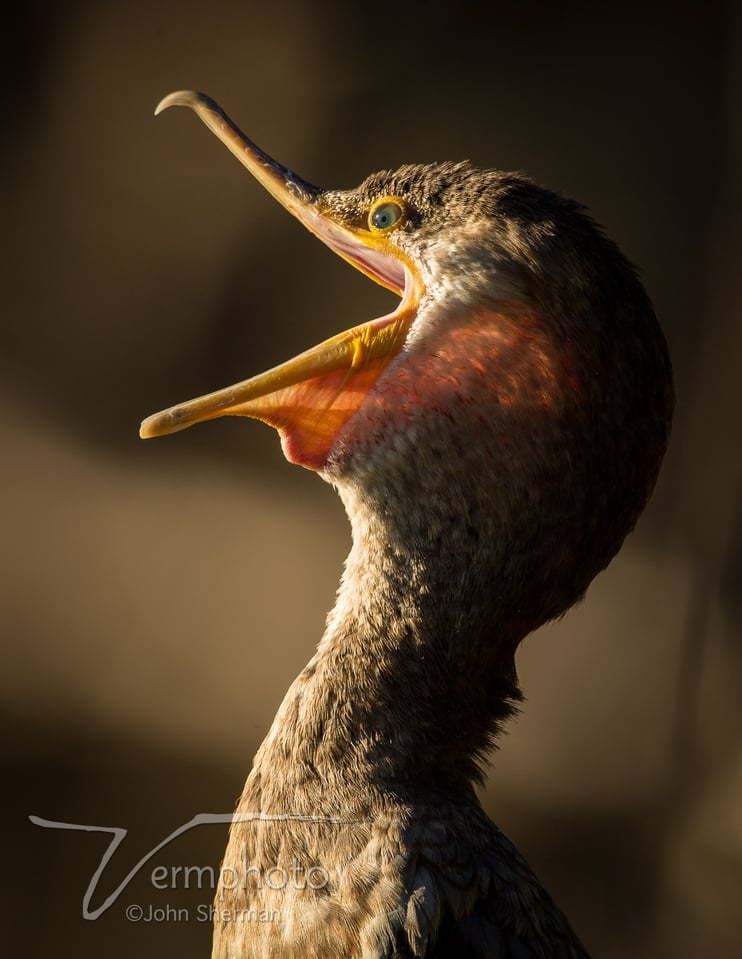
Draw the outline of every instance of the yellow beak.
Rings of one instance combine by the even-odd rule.
[[[381,374],[402,346],[415,315],[424,286],[413,263],[386,237],[358,227],[350,228],[332,216],[323,200],[323,193],[271,158],[240,132],[214,101],[202,94],[186,91],[170,94],[157,107],[156,114],[173,105],[190,106],[225,145],[282,205],[324,242],[362,272],[402,297],[399,307],[393,313],[345,331],[263,374],[148,417],[141,425],[140,437],[148,438],[178,431],[196,423],[226,415],[246,416],[262,420],[280,431],[286,458],[312,469],[322,469],[340,429],[361,405]]]

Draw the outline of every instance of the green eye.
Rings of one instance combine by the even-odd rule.
[[[404,215],[404,210],[401,204],[394,200],[385,200],[376,205],[369,215],[369,225],[372,230],[381,231],[387,231],[400,222]]]

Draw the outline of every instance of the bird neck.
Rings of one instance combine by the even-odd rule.
[[[472,781],[480,777],[479,763],[499,726],[519,697],[512,656],[519,637],[505,633],[490,602],[496,591],[481,589],[482,560],[477,530],[456,525],[431,535],[431,528],[400,531],[401,516],[393,519],[374,494],[370,498],[353,486],[338,485],[353,526],[353,543],[336,602],[316,654],[292,685],[259,752],[247,788],[252,806],[264,812],[354,809],[360,814],[369,812],[357,806],[393,792],[414,802],[417,795],[471,795]]]
[[[593,417],[602,390],[613,390],[615,407],[623,414],[625,383],[592,376],[578,349],[557,337],[553,323],[514,304],[473,310],[443,303],[429,309],[425,331],[407,346],[338,437],[322,476],[336,486],[351,521],[353,542],[334,609],[315,657],[293,684],[260,751],[248,785],[249,802],[268,814],[304,805],[309,812],[336,802],[352,809],[354,797],[405,791],[413,795],[470,791],[482,757],[519,697],[514,661],[516,646],[526,634],[564,611],[582,596],[593,577],[609,563],[646,498],[649,469],[632,471],[619,484],[612,477],[644,455],[651,466],[666,430],[649,419],[637,452],[634,435]],[[457,317],[461,311],[470,318],[464,333]]]

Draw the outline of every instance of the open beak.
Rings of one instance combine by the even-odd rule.
[[[229,414],[257,418],[279,430],[287,459],[313,469],[323,469],[336,437],[348,419],[358,410],[388,364],[400,351],[417,311],[423,287],[417,268],[389,238],[358,226],[351,227],[339,221],[323,201],[324,192],[303,180],[262,151],[239,130],[214,101],[199,92],[183,91],[168,95],[157,107],[156,114],[173,105],[189,106],[275,198],[333,250],[372,279],[402,296],[398,308],[392,313],[339,334],[271,370],[234,385],[152,415],[141,424],[140,437],[147,438],[175,432],[199,422]]]

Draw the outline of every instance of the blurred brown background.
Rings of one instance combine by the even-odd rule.
[[[97,922],[81,919],[81,900],[111,836],[35,828],[27,816],[130,830],[104,873],[90,906],[96,909],[155,844],[199,812],[230,813],[256,749],[285,690],[318,641],[350,539],[341,505],[316,476],[285,464],[273,431],[249,421],[226,420],[145,445],[136,435],[145,414],[244,377],[391,306],[391,299],[328,252],[273,203],[194,117],[182,110],[151,116],[159,97],[183,86],[208,91],[266,149],[316,183],[351,187],[373,169],[446,158],[526,170],[535,179],[584,201],[641,270],[671,343],[680,398],[673,441],[656,497],[620,556],[567,619],[526,640],[518,663],[528,702],[494,760],[485,801],[568,913],[596,957],[738,956],[742,894],[741,416],[737,385],[742,348],[739,296],[742,139],[742,30],[721,5],[690,12],[628,0],[615,15],[599,4],[487,5],[355,7],[339,2],[92,3],[74,2],[47,10],[17,4],[5,28],[1,383],[2,698],[4,795],[2,893],[9,956],[208,956],[211,927],[196,916],[211,890],[152,887],[153,866],[219,865],[227,827],[202,825],[158,852]],[[191,921],[133,923],[124,914],[130,903],[187,909]]]

